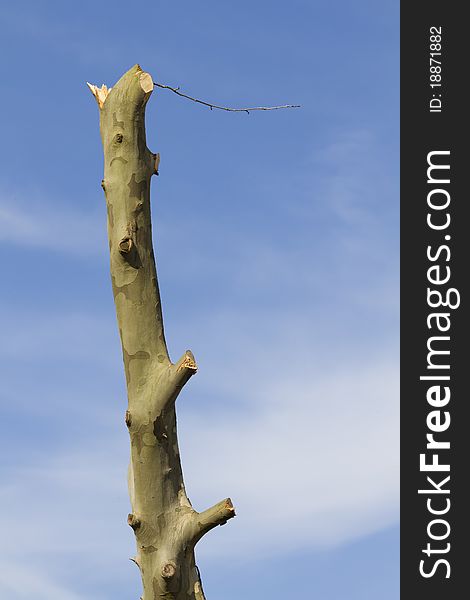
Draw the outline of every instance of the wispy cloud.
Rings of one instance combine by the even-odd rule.
[[[126,496],[126,448],[124,443],[121,448],[107,447],[96,444],[83,451],[82,447],[74,450],[64,448],[55,456],[43,461],[31,461],[30,466],[16,468],[14,473],[8,472],[8,483],[0,485],[0,500],[3,508],[0,520],[3,531],[0,547],[0,593],[2,597],[18,600],[34,597],[46,600],[79,600],[104,599],[107,595],[78,592],[84,589],[93,590],[93,582],[100,581],[103,587],[111,579],[116,586],[121,580],[122,567],[133,554],[133,541],[126,523],[128,504]],[[134,574],[129,562],[128,577]],[[101,443],[108,444],[111,440],[105,439]]]
[[[17,193],[1,192],[0,197],[0,243],[9,243],[28,248],[40,248],[52,251],[80,256],[89,256],[97,253],[100,249],[105,250],[106,231],[104,214],[95,211],[91,214],[70,209],[57,202],[46,201],[38,198],[28,203],[18,198]]]
[[[64,311],[60,314],[31,313],[23,314],[21,321],[12,320],[10,311],[3,311],[0,315],[0,325],[6,342],[0,347],[0,356],[13,360],[32,361],[50,361],[50,353],[64,361],[71,361],[77,358],[88,361],[96,361],[96,353],[100,355],[100,363],[105,364],[109,363],[105,352],[98,352],[98,348],[109,348],[115,340],[115,319],[112,313],[105,318],[101,316],[82,313],[68,313]],[[114,361],[116,352],[111,352]]]
[[[349,153],[362,162],[371,145],[370,137],[359,135],[330,147],[330,176],[323,183],[328,206],[348,232],[342,246],[324,236],[320,242],[307,243],[306,238],[281,250],[279,242],[255,235],[246,236],[243,245],[229,244],[223,256],[202,244],[188,256],[168,256],[169,261],[185,260],[185,283],[169,282],[173,275],[167,264],[166,281],[176,299],[177,285],[188,285],[187,298],[195,281],[201,294],[206,281],[214,282],[207,293],[224,288],[225,293],[215,311],[213,301],[202,301],[197,316],[190,305],[177,319],[171,310],[166,325],[171,348],[183,350],[190,343],[201,369],[178,400],[181,451],[188,493],[198,511],[231,494],[239,517],[201,542],[198,552],[210,560],[234,558],[246,560],[305,547],[335,547],[396,522],[398,502],[398,362],[395,331],[380,320],[396,314],[395,262],[388,258],[389,242],[371,246],[371,240],[378,240],[385,227],[371,191],[354,178],[357,163],[340,169]],[[0,513],[0,526],[9,542],[0,552],[19,567],[29,562],[38,574],[49,573],[42,586],[52,585],[49,600],[59,598],[61,568],[75,556],[80,556],[81,570],[97,560],[108,577],[120,578],[124,558],[133,554],[133,539],[124,522],[129,506],[126,487],[127,439],[124,429],[98,429],[95,418],[102,424],[105,418],[96,398],[84,397],[81,406],[89,440],[96,428],[96,443],[81,447],[60,441],[47,458],[36,454],[13,473],[8,465],[0,489],[3,504],[11,508]],[[2,356],[12,360],[37,353],[43,345],[53,348],[76,367],[76,378],[86,378],[85,360],[90,355],[97,364],[107,364],[109,356],[117,357],[117,339],[109,336],[109,324],[87,314],[21,315],[22,326],[3,324],[14,341]],[[102,222],[45,205],[31,212],[0,202],[0,217],[9,225],[0,229],[4,241],[83,255],[105,245]],[[160,225],[160,241],[168,249],[173,227]],[[361,265],[371,252],[377,260],[379,276]],[[66,590],[60,599],[82,600]],[[11,600],[22,600],[21,591],[8,593]],[[83,251],[83,228],[90,232]],[[368,227],[376,227],[375,233],[362,237]],[[303,206],[306,216],[313,219],[309,206]],[[191,238],[190,227],[179,234]],[[209,225],[198,234],[208,237]],[[45,407],[51,398],[40,397]],[[54,527],[48,525],[53,513]]]
[[[362,229],[370,229],[370,234],[378,233],[376,229],[385,214],[389,219],[392,212],[398,215],[396,202],[389,202],[395,198],[394,189],[394,174],[381,153],[383,151],[374,133],[366,128],[344,132],[316,151],[312,158],[312,165],[315,171],[320,174],[317,180],[317,191],[322,199],[322,203],[332,208],[334,212],[350,229],[351,234],[358,227]]]
[[[283,551],[301,546],[325,546],[341,544],[359,535],[364,535],[393,523],[397,518],[398,484],[398,447],[397,372],[392,360],[339,368],[332,373],[316,370],[307,353],[304,357],[304,378],[291,378],[282,364],[273,369],[270,383],[263,379],[262,389],[251,381],[251,385],[242,385],[241,393],[249,394],[244,410],[229,414],[202,415],[195,410],[183,421],[181,437],[189,488],[200,508],[224,493],[232,493],[241,518],[228,528],[219,544],[207,545],[207,552],[245,554],[253,552],[274,553],[280,552],[279,539]],[[247,539],[251,539],[249,551],[245,548]],[[232,381],[238,378],[234,368]],[[270,360],[268,351],[264,358]]]
[[[48,576],[44,570],[38,571],[30,565],[26,566],[21,562],[5,561],[0,559],[0,594],[3,598],[7,598],[13,600],[29,600],[32,598],[39,600],[91,600],[89,595],[77,594],[66,587],[58,583],[57,575],[52,576]]]
[[[213,356],[204,355],[211,368],[194,379],[179,399],[180,440],[188,490],[199,511],[230,493],[238,508],[239,518],[212,539],[201,544],[203,554],[211,556],[249,556],[254,552],[275,553],[302,546],[331,546],[374,531],[396,521],[398,497],[398,376],[394,352],[360,363],[360,355],[328,369],[304,346],[295,361],[285,361],[280,339],[277,347],[239,349],[233,354],[217,353],[218,336],[213,334]],[[78,448],[57,448],[56,457],[34,462],[5,478],[2,489],[3,503],[11,509],[0,516],[1,525],[12,552],[17,556],[77,553],[95,556],[104,543],[116,561],[127,546],[121,525],[128,507],[125,473],[127,458],[127,437],[123,428],[105,432],[96,430],[97,446]],[[82,409],[88,429],[93,428],[94,415],[101,411],[94,398],[83,399]],[[236,344],[238,339],[227,326],[221,334]],[[54,528],[49,527],[48,514],[54,514]],[[28,490],[36,489],[33,504]],[[232,402],[234,396],[242,401]]]

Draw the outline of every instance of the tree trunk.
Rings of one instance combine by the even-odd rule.
[[[176,428],[175,400],[184,385],[198,368],[189,349],[175,365],[170,360],[164,335],[160,297],[152,244],[150,201],[150,179],[157,171],[160,157],[147,149],[145,129],[145,107],[154,87],[152,77],[137,65],[129,70],[112,89],[101,88],[88,84],[100,107],[100,128],[104,151],[104,178],[102,182],[107,204],[111,278],[121,340],[128,395],[128,408],[125,418],[131,441],[131,456],[128,480],[132,511],[127,520],[134,531],[137,544],[136,562],[141,572],[143,587],[143,600],[204,600],[198,569],[195,563],[194,548],[199,539],[212,528],[223,524],[235,514],[231,500],[226,499],[200,514],[193,509],[185,491],[179,453]]]

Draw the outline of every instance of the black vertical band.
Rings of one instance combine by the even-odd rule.
[[[466,491],[470,482],[470,398],[465,379],[470,369],[470,303],[468,293],[470,270],[470,196],[467,190],[470,168],[468,100],[465,92],[469,75],[470,37],[463,13],[464,3],[428,1],[401,3],[401,378],[401,600],[461,599],[467,592],[470,569],[468,557],[470,493]]]

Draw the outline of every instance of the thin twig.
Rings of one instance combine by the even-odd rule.
[[[289,108],[300,108],[300,105],[286,105],[266,107],[235,108],[221,106],[217,105],[194,98],[179,91],[180,87],[176,88],[166,85],[155,82],[154,81],[154,85],[163,89],[168,89],[176,94],[180,96],[209,107],[211,109],[218,109],[231,112],[245,112],[248,114],[252,111],[258,110],[262,110],[266,111],[271,110],[275,110]]]

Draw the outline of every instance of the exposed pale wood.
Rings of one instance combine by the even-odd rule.
[[[101,109],[108,95],[111,90],[111,88],[108,89],[106,85],[102,84],[101,88],[99,88],[95,85],[91,84],[87,82],[87,84],[90,90],[95,97],[97,101],[100,108]]]

